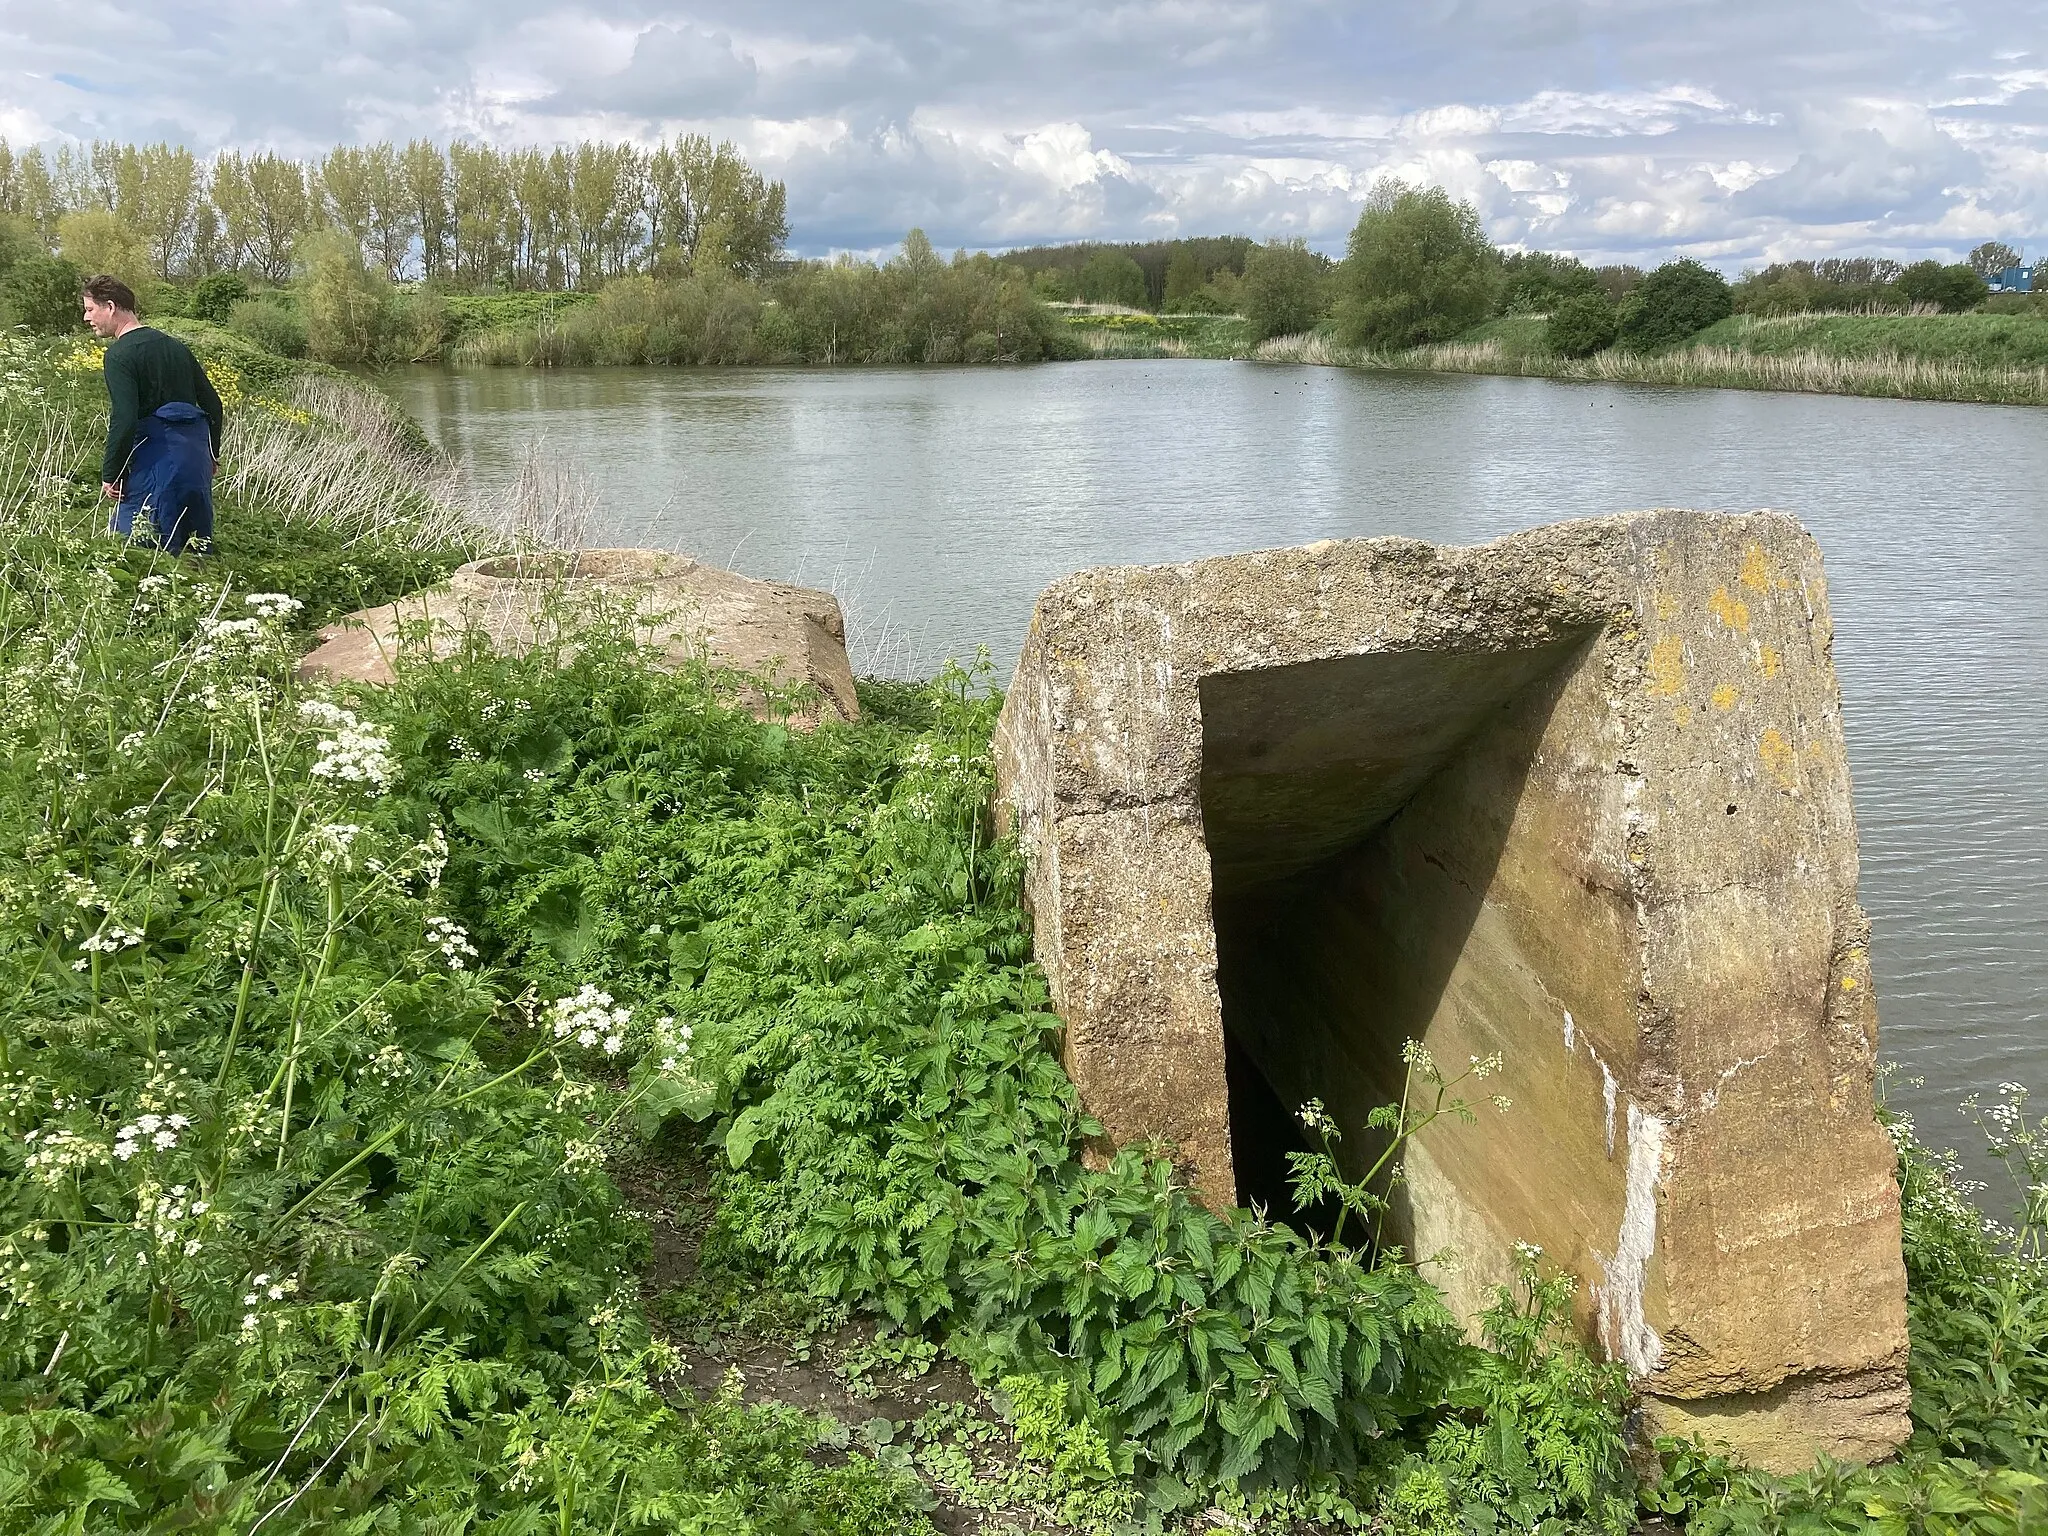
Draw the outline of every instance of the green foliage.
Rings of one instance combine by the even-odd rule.
[[[1988,287],[1983,278],[1966,263],[1946,265],[1927,260],[1909,266],[1899,275],[1896,286],[1901,296],[1916,304],[1933,304],[1945,313],[1959,313],[1973,308],[1984,300],[1988,293]]]
[[[1087,355],[1106,357],[1163,357],[1234,358],[1244,356],[1248,347],[1245,323],[1234,315],[1202,313],[1163,316],[1140,312],[1092,313],[1083,311],[1068,315],[1062,325],[1067,336],[1085,345]]]
[[[1540,1528],[1553,1520],[1618,1536],[1631,1525],[1636,1486],[1621,1428],[1630,1390],[1622,1368],[1592,1361],[1571,1331],[1572,1278],[1540,1275],[1537,1250],[1524,1248],[1516,1287],[1503,1289],[1481,1322],[1487,1349],[1471,1351],[1448,1397],[1455,1412],[1431,1433],[1424,1452],[1469,1530]]]
[[[1161,308],[1163,312],[1175,314],[1189,312],[1190,306],[1199,305],[1205,284],[1205,276],[1192,250],[1179,249],[1171,257],[1166,274]]]
[[[2021,265],[2023,260],[2021,253],[2013,247],[2001,241],[1992,240],[1984,242],[1972,249],[1967,258],[1967,265],[1979,276],[1987,279],[1995,277],[2007,270]]]
[[[227,325],[234,333],[256,346],[284,358],[301,358],[308,354],[310,343],[309,327],[296,306],[288,307],[269,298],[236,300],[230,307]]]
[[[1879,313],[1790,315],[1765,321],[1739,315],[1717,323],[1695,337],[1695,344],[1730,346],[1752,355],[1767,357],[1815,353],[1829,357],[1881,361],[1893,358],[1967,365],[1989,369],[2039,369],[2048,366],[2048,329],[2035,314],[1912,315]]]
[[[1817,311],[1863,312],[1905,310],[1913,302],[1898,290],[1897,281],[1903,269],[1897,262],[1884,258],[1830,258],[1817,261],[1780,262],[1743,275],[1734,288],[1734,312],[1769,317]]]
[[[984,256],[942,261],[915,230],[903,256],[881,267],[849,261],[804,264],[765,285],[723,276],[627,277],[608,285],[594,303],[540,315],[526,326],[474,335],[459,347],[456,355],[477,362],[518,364],[933,363],[1028,361],[1058,354],[1064,337],[1020,275]]]
[[[1080,298],[1086,302],[1122,305],[1135,308],[1148,307],[1148,293],[1144,272],[1130,256],[1112,248],[1099,248],[1090,254],[1080,270],[1077,285]]]
[[[886,1534],[921,1529],[922,1490],[864,1455],[827,1464],[813,1454],[824,1427],[791,1409],[745,1407],[733,1390],[704,1404],[669,1386],[679,1362],[647,1341],[628,1283],[647,1242],[604,1170],[605,1144],[656,1089],[608,1087],[605,1044],[661,1042],[661,1028],[591,993],[546,1001],[480,954],[440,882],[449,843],[399,742],[428,743],[443,722],[412,717],[403,691],[355,704],[299,682],[296,599],[245,591],[246,564],[158,562],[100,536],[94,487],[38,475],[0,482],[0,653],[8,707],[0,723],[0,1140],[0,1530],[369,1530],[400,1509],[418,1529]],[[85,391],[46,364],[36,410],[5,409],[6,464],[64,451],[62,408]],[[560,772],[563,751],[517,708],[523,768]],[[505,702],[471,698],[466,711],[489,719]]]
[[[1330,262],[1301,240],[1275,241],[1253,249],[1247,256],[1239,300],[1246,325],[1246,340],[1254,344],[1271,336],[1295,334],[1310,330],[1327,311]]]
[[[1603,292],[1600,276],[1573,257],[1538,251],[1506,253],[1502,258],[1502,282],[1497,304],[1501,314],[1551,314],[1565,300]]]
[[[43,253],[42,243],[35,229],[27,220],[7,212],[0,212],[0,280],[20,261],[30,256]]]
[[[1630,351],[1644,352],[1676,344],[1732,313],[1732,291],[1723,276],[1691,258],[1683,258],[1662,265],[1633,287],[1617,308],[1617,341]]]
[[[1469,328],[1491,311],[1499,282],[1499,259],[1470,204],[1456,203],[1440,188],[1412,189],[1390,178],[1375,184],[1349,240],[1348,254],[1338,273],[1341,296],[1336,310],[1339,338],[1344,344],[1388,351],[1448,339]]]
[[[140,294],[148,289],[155,273],[144,238],[109,209],[92,208],[66,215],[57,226],[62,255],[86,275],[111,275],[123,281]]]
[[[359,365],[376,360],[383,352],[392,327],[392,293],[387,279],[370,271],[357,244],[340,231],[318,229],[302,238],[296,257],[301,270],[298,310],[304,318],[308,352],[319,361]]]
[[[82,330],[80,295],[84,275],[72,261],[37,252],[18,259],[0,278],[0,321],[49,335]]]
[[[1603,291],[1596,288],[1591,291],[1576,293],[1558,300],[1550,311],[1545,331],[1548,347],[1559,356],[1574,358],[1589,356],[1613,344],[1618,333],[1618,315]]]

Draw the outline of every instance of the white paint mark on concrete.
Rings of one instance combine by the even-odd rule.
[[[1615,1131],[1617,1088],[1616,1080],[1604,1061],[1600,1061],[1596,1055],[1595,1059],[1601,1070],[1603,1081],[1603,1094],[1605,1110],[1605,1134],[1607,1155],[1611,1160],[1615,1149]]]
[[[1720,1073],[1715,1086],[1702,1092],[1699,1102],[1702,1109],[1711,1110],[1717,1107],[1721,1087],[1725,1085],[1740,1072],[1762,1061],[1768,1053],[1759,1053],[1753,1056],[1741,1058]]]
[[[1599,1290],[1601,1339],[1611,1358],[1617,1359],[1636,1377],[1655,1371],[1662,1357],[1662,1341],[1643,1315],[1648,1266],[1655,1247],[1657,1214],[1656,1197],[1661,1178],[1666,1131],[1664,1122],[1630,1101],[1627,1113],[1629,1152],[1625,1200],[1614,1256],[1601,1260],[1606,1283]]]
[[[1564,1039],[1568,1053],[1575,1053],[1575,1022],[1573,1016],[1569,1010],[1565,1010],[1563,1015],[1564,1025]]]

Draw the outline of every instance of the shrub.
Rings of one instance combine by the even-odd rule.
[[[1191,313],[1189,306],[1198,302],[1206,282],[1199,261],[1191,250],[1184,247],[1175,251],[1168,264],[1163,292],[1162,310],[1169,313]]]
[[[1732,292],[1724,277],[1692,258],[1680,258],[1657,268],[1638,283],[1618,307],[1618,342],[1628,350],[1640,352],[1675,344],[1732,313]]]
[[[0,279],[0,319],[42,333],[57,334],[82,328],[80,296],[84,275],[73,261],[36,252],[16,261]]]
[[[1491,309],[1499,281],[1499,261],[1471,205],[1454,202],[1441,188],[1411,189],[1390,178],[1375,184],[1354,230],[1338,278],[1342,294],[1337,310],[1339,339],[1348,344],[1389,350],[1448,339],[1482,320]]]
[[[189,310],[190,316],[219,324],[229,323],[233,307],[249,297],[248,284],[240,274],[232,271],[213,272],[200,279],[193,289]]]
[[[267,351],[286,358],[303,358],[308,352],[307,326],[296,309],[269,299],[258,298],[238,301],[230,307],[228,326],[233,332]]]
[[[1299,240],[1270,242],[1249,252],[1240,289],[1240,305],[1247,324],[1247,341],[1255,343],[1273,336],[1294,334],[1310,330],[1327,310],[1328,260]]]
[[[1961,312],[1974,308],[1985,299],[1989,291],[1987,282],[1966,264],[1943,265],[1930,259],[1909,266],[1900,274],[1896,285],[1900,294],[1914,304],[1935,304],[1944,312]]]
[[[1091,254],[1080,270],[1078,282],[1079,296],[1087,302],[1116,304],[1137,308],[1147,307],[1148,293],[1144,271],[1128,254],[1108,249],[1100,249]]]
[[[300,309],[304,317],[308,353],[323,362],[361,364],[380,360],[391,323],[392,293],[387,279],[369,269],[357,244],[337,230],[319,230],[302,238],[298,247]]]
[[[43,244],[27,220],[0,211],[0,278],[18,262],[30,256],[43,253]]]
[[[1598,275],[1575,258],[1539,251],[1508,253],[1502,260],[1502,285],[1496,308],[1503,314],[1549,314],[1566,299],[1585,294],[1603,292]]]
[[[1599,288],[1559,300],[1550,312],[1545,329],[1546,345],[1559,356],[1570,358],[1585,357],[1611,346],[1616,339],[1618,324],[1615,308]]]
[[[57,226],[60,249],[86,276],[108,274],[123,281],[139,294],[147,291],[156,274],[144,238],[107,209],[91,209],[62,217]]]

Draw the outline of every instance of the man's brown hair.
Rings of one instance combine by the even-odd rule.
[[[131,288],[124,282],[114,276],[102,274],[90,278],[82,284],[81,295],[102,304],[110,304],[116,309],[134,312],[137,306],[136,296]]]

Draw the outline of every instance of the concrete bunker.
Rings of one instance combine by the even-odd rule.
[[[1817,1449],[1868,1460],[1905,1438],[1904,1279],[1889,1146],[1872,1113],[1876,1021],[1819,552],[1789,518],[1658,512],[1555,526],[1468,550],[1368,539],[1159,567],[1084,571],[1043,594],[996,734],[1000,806],[1021,837],[1037,950],[1064,1022],[1067,1067],[1110,1141],[1164,1140],[1211,1204],[1256,1197],[1290,1214],[1280,1159],[1296,1106],[1323,1098],[1359,1155],[1365,1113],[1400,1093],[1401,1043],[1415,1038],[1447,1066],[1500,1052],[1511,1111],[1433,1128],[1410,1147],[1394,1235],[1416,1255],[1455,1252],[1457,1269],[1433,1272],[1460,1314],[1475,1316],[1525,1241],[1579,1276],[1582,1330],[1636,1378],[1649,1427],[1721,1438],[1762,1466],[1804,1467]]]

